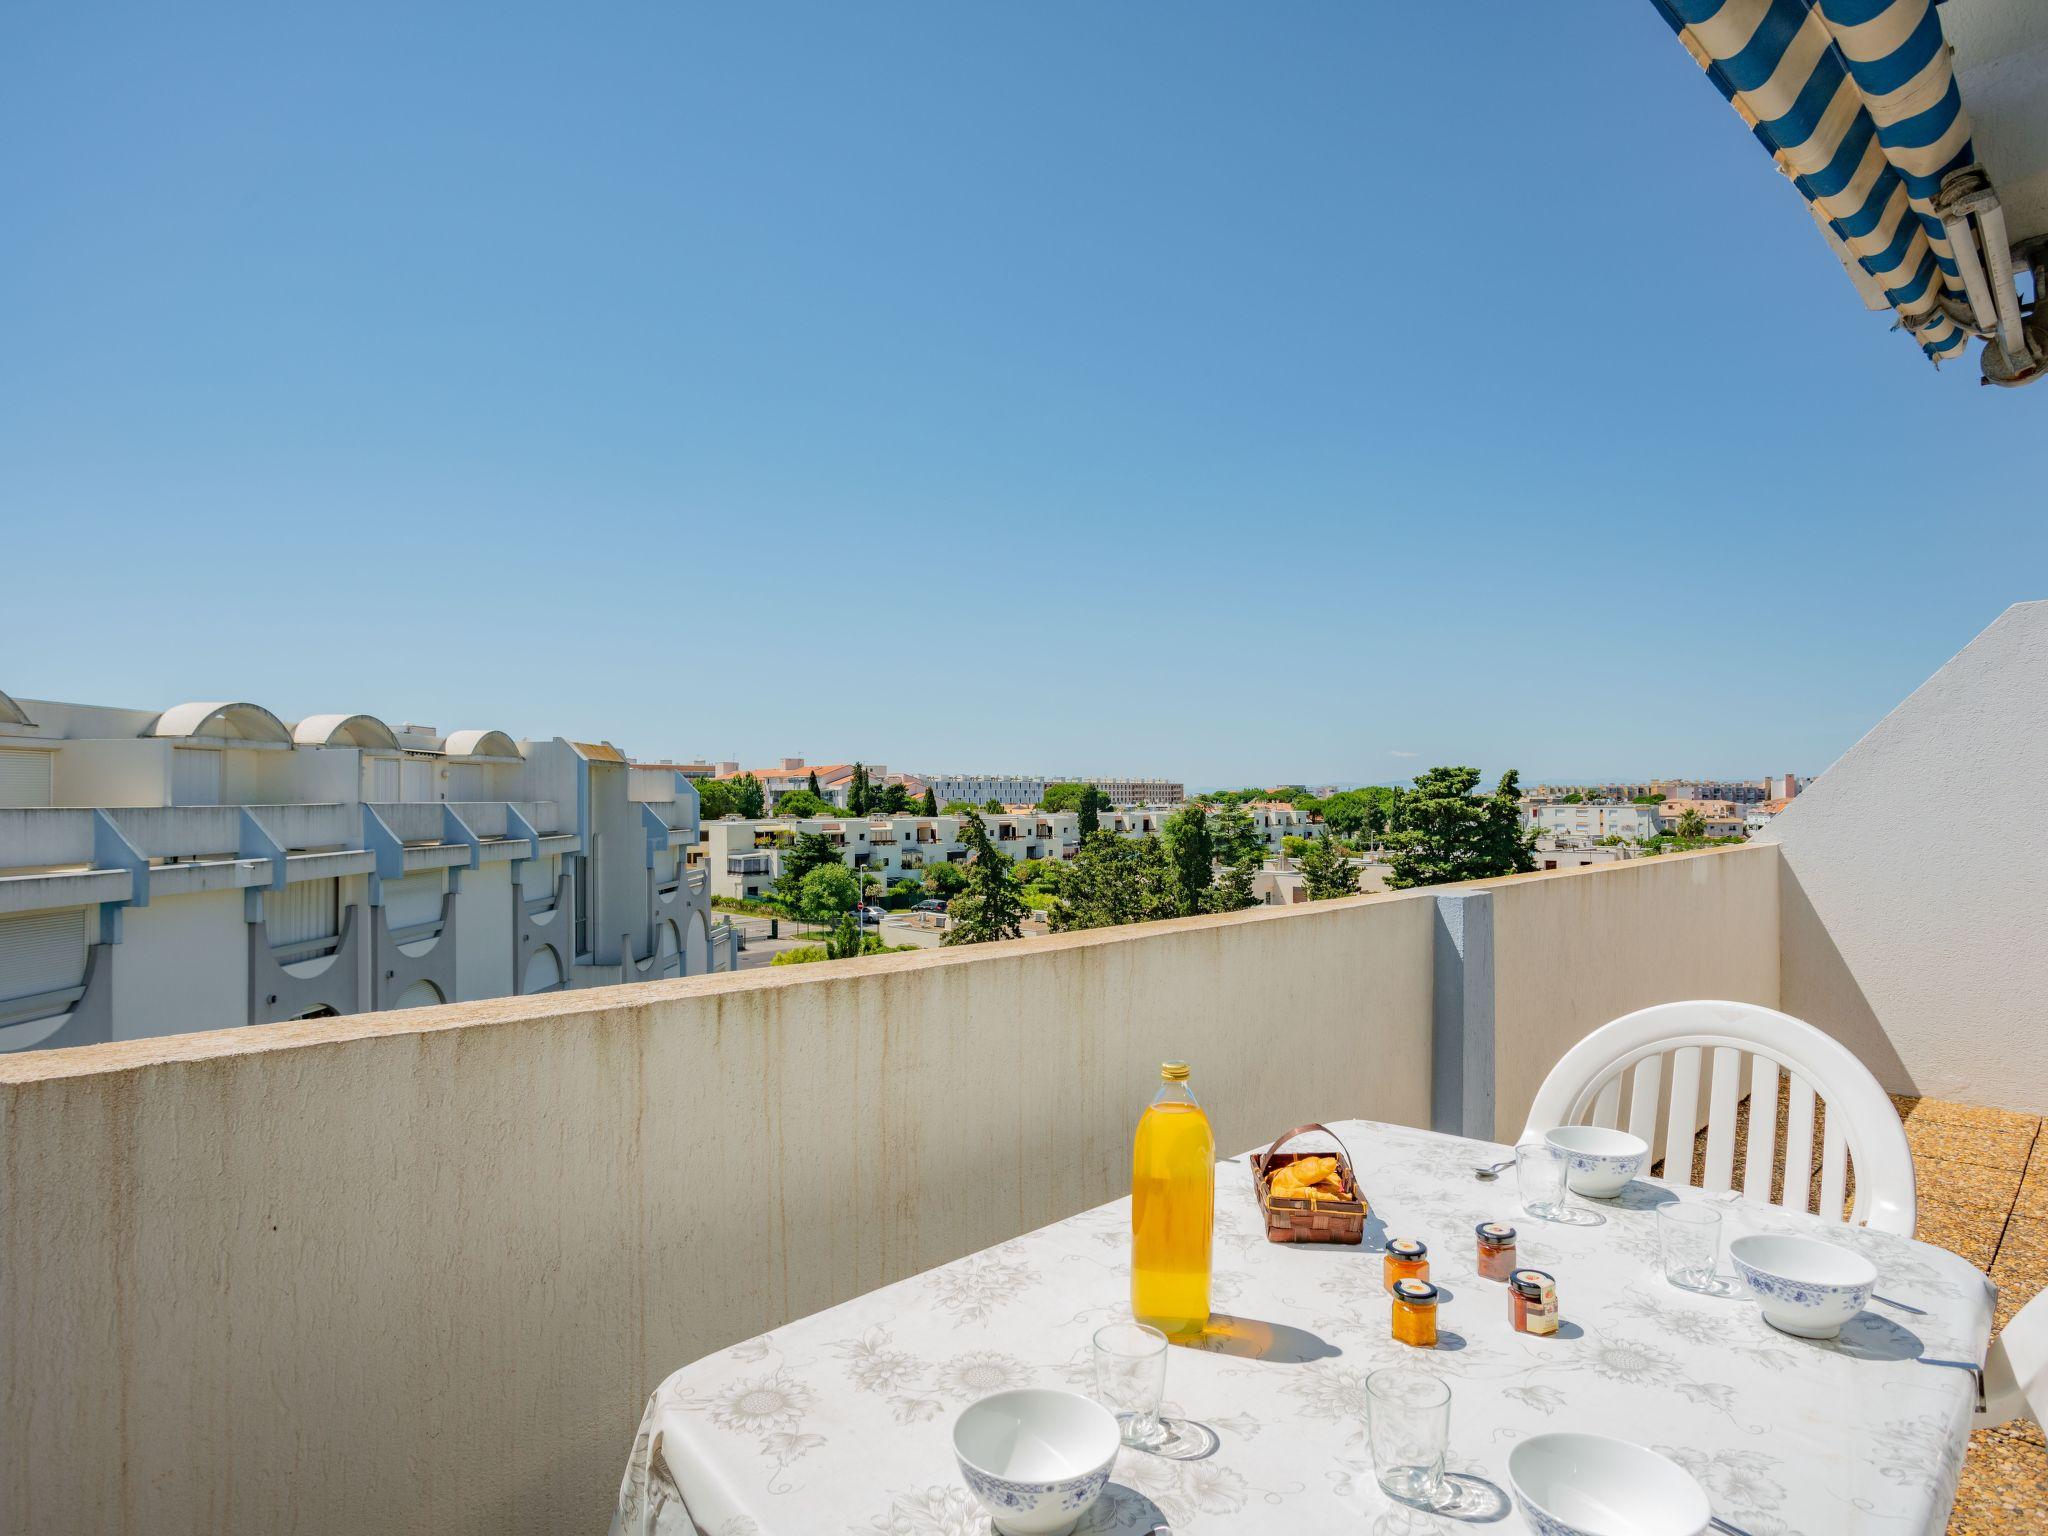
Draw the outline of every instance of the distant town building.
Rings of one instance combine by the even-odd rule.
[[[1102,791],[1114,806],[1176,806],[1185,802],[1185,785],[1179,781],[1106,777],[1072,776],[1058,781],[1090,784]]]
[[[772,810],[776,801],[784,794],[809,788],[811,779],[815,776],[820,797],[834,806],[845,807],[852,783],[854,763],[807,764],[803,757],[786,757],[774,768],[742,768],[736,763],[720,763],[717,778],[734,779],[745,775],[753,777],[762,787],[767,808]],[[882,786],[888,778],[885,766],[879,763],[867,763],[862,766],[871,784]]]
[[[685,857],[688,869],[706,871],[713,896],[735,898],[769,895],[780,876],[782,854],[798,833],[823,834],[841,851],[842,862],[856,872],[871,872],[885,884],[919,877],[933,862],[963,862],[970,852],[960,833],[964,816],[824,817],[751,820],[733,817],[703,823],[697,846]],[[1023,810],[986,814],[981,818],[997,848],[1013,860],[1073,859],[1081,843],[1078,812]],[[1325,828],[1289,806],[1248,807],[1271,856],[1280,854],[1287,836],[1321,836]],[[1133,807],[1100,812],[1100,830],[1127,837],[1160,835],[1172,810],[1167,807]]]
[[[1619,800],[1594,802],[1543,802],[1524,805],[1524,820],[1542,833],[1556,838],[1596,843],[1611,836],[1639,841],[1656,836],[1662,830],[1657,806]]]
[[[686,874],[680,856],[698,843],[698,793],[677,769],[634,765],[611,743],[513,739],[501,731],[389,725],[365,713],[322,713],[288,724],[254,702],[194,702],[158,712],[0,697],[0,1051],[122,1040],[197,1030],[703,973],[730,965],[730,949],[714,963],[707,880]]]
[[[925,773],[920,776],[924,784],[931,789],[940,807],[959,800],[979,806],[993,800],[1005,805],[1018,804],[1035,806],[1043,799],[1047,781],[1042,775],[1014,774]]]
[[[1674,833],[1688,812],[1699,815],[1706,837],[1745,836],[1747,831],[1744,811],[1740,805],[1731,801],[1691,798],[1672,798],[1654,808],[1662,831]]]

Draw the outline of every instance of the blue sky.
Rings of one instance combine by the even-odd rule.
[[[0,23],[0,527],[13,571],[0,606],[0,690],[153,707],[197,697],[611,739],[638,755],[867,757],[901,767],[1153,772],[1192,781],[1387,779],[1445,760],[1544,777],[1819,770],[2011,601],[2048,595],[2038,457],[2048,397],[1976,388],[1974,362],[1936,374],[1857,301],[1796,199],[1644,0],[1537,7],[1048,3],[178,7],[11,6]]]

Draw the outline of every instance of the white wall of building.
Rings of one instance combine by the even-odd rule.
[[[1839,1035],[1876,1067],[1891,1090],[2030,1111],[2048,1110],[2048,707],[2048,601],[2014,605],[1866,735],[1758,834],[1781,848],[1785,1009]],[[1946,834],[1935,857],[1905,857],[1895,838],[1872,835],[1939,790]],[[2002,1045],[1987,1050],[1987,1029]]]

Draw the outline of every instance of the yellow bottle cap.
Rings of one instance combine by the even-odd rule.
[[[1163,1080],[1171,1082],[1179,1082],[1187,1080],[1190,1075],[1190,1069],[1187,1063],[1174,1061],[1162,1063],[1160,1071]]]

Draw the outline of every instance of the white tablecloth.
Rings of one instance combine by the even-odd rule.
[[[1376,1488],[1365,1438],[1363,1381],[1382,1364],[1425,1364],[1453,1386],[1451,1462],[1480,1504],[1507,1485],[1506,1456],[1519,1438],[1561,1428],[1607,1433],[1651,1445],[1690,1468],[1720,1514],[1756,1536],[1942,1532],[1975,1402],[1971,1374],[1920,1360],[1981,1361],[1994,1303],[1990,1282],[1958,1257],[1920,1243],[1724,1198],[1728,1239],[1749,1231],[1804,1231],[1852,1244],[1877,1262],[1880,1294],[1920,1312],[1875,1303],[1833,1343],[1809,1343],[1771,1331],[1748,1300],[1695,1297],[1663,1282],[1657,1260],[1654,1204],[1710,1196],[1641,1179],[1616,1202],[1574,1201],[1599,1224],[1551,1225],[1521,1215],[1512,1174],[1481,1184],[1469,1171],[1508,1150],[1394,1126],[1339,1124],[1376,1217],[1361,1248],[1269,1244],[1241,1157],[1219,1166],[1213,1308],[1238,1320],[1224,1336],[1170,1353],[1167,1412],[1199,1423],[1182,1444],[1211,1454],[1185,1460],[1126,1450],[1083,1532],[1243,1533],[1521,1531],[1520,1515],[1466,1525],[1392,1504]],[[729,1348],[674,1373],[652,1394],[631,1453],[612,1530],[622,1536],[987,1536],[989,1522],[960,1482],[949,1447],[952,1418],[975,1397],[1027,1383],[1090,1389],[1092,1330],[1128,1310],[1128,1201],[1118,1201]],[[1555,1273],[1565,1327],[1548,1339],[1513,1332],[1502,1285],[1476,1278],[1472,1227],[1483,1219],[1509,1219],[1521,1230],[1519,1262]],[[1445,1299],[1440,1349],[1425,1355],[1391,1341],[1377,1245],[1389,1233],[1424,1238]]]

